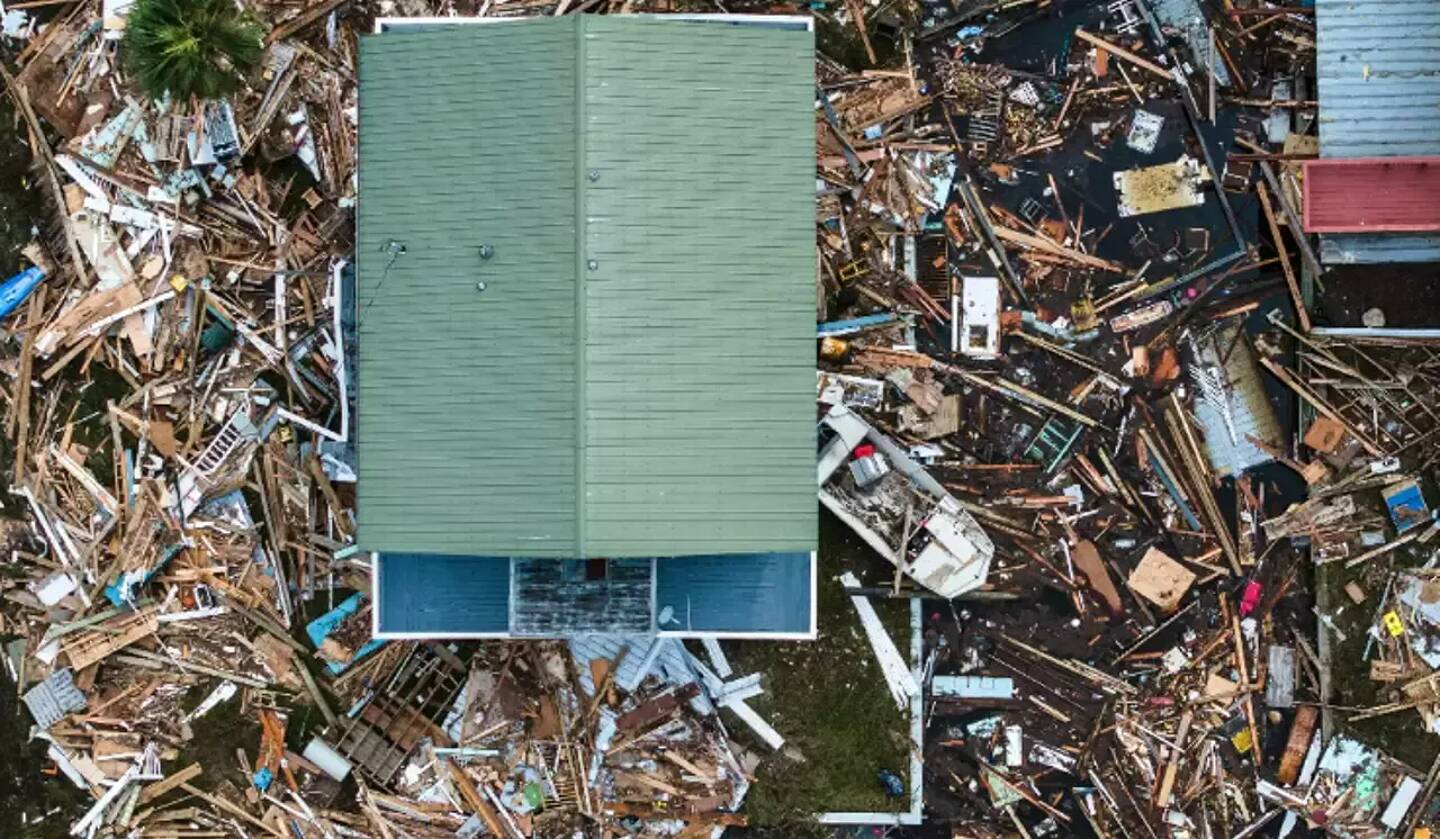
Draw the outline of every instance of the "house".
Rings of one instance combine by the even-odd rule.
[[[555,637],[606,632],[813,638],[815,624],[814,189],[814,36],[804,18],[574,16],[525,20],[384,22],[359,47],[358,368],[358,544],[374,556],[375,630],[379,637]]]

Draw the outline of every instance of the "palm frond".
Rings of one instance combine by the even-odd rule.
[[[152,98],[162,99],[167,92],[176,98],[187,99],[192,96],[207,99],[219,98],[237,89],[245,76],[259,64],[263,54],[261,29],[234,5],[233,0],[140,0],[131,8],[122,45],[125,65],[135,83]]]

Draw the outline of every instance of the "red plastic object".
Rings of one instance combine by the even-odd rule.
[[[1240,612],[1241,616],[1248,616],[1259,604],[1262,591],[1262,585],[1258,582],[1251,579],[1246,586],[1242,598],[1240,606]]]
[[[876,449],[873,444],[862,444],[853,449],[853,455],[856,459],[860,458],[868,457],[875,454]]]

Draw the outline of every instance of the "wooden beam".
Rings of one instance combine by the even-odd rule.
[[[1265,181],[1257,181],[1256,186],[1262,209],[1279,256],[1280,262],[1302,331],[1308,333],[1312,327],[1311,323],[1290,258],[1288,250],[1285,245],[1280,228],[1275,216],[1268,190]],[[1295,231],[1298,236],[1305,235],[1303,231]]]
[[[1060,245],[1049,239],[1013,230],[1000,225],[992,224],[995,235],[1002,240],[1066,258],[1081,265],[1119,274],[1128,274],[1126,267],[1121,264],[1089,255]]]
[[[1135,65],[1169,81],[1174,81],[1174,74],[1162,66],[1150,61],[1135,53],[1111,43],[1078,27],[1074,34],[1082,40],[1128,61]]]
[[[496,812],[480,793],[471,779],[459,766],[452,762],[446,761],[452,778],[458,791],[465,803],[485,824],[491,835],[504,838],[510,835],[501,822]]]
[[[202,764],[198,763],[193,763],[181,770],[155,783],[148,785],[140,792],[139,803],[147,803],[188,782],[199,776],[203,771]]]

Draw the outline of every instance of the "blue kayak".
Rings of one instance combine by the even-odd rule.
[[[0,286],[0,318],[6,317],[16,309],[45,277],[45,273],[41,268],[32,266],[4,281]]]

